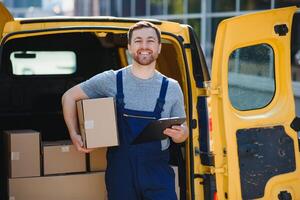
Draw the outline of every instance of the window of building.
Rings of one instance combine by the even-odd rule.
[[[184,3],[183,0],[169,0],[168,3],[168,13],[171,14],[183,14]]]
[[[41,7],[41,5],[42,1],[40,0],[19,0],[17,1],[13,1],[13,6],[17,8],[25,8],[33,6],[34,7]]]
[[[115,17],[120,16],[119,13],[120,15],[118,8],[118,0],[111,0],[111,8],[110,6],[111,10],[111,13],[110,11],[112,17],[113,16],[117,16]]]
[[[236,7],[236,1],[234,0],[212,0],[211,5],[212,3],[212,11],[215,12],[222,12],[231,11],[235,11]]]
[[[271,7],[271,0],[255,0],[257,1],[249,0],[240,0],[240,9],[243,10],[259,10],[270,9]]]
[[[135,10],[136,16],[145,16],[146,14],[146,1],[144,0],[136,0],[135,3],[136,1],[135,6]]]
[[[274,56],[273,49],[269,45],[265,44],[256,45],[242,48],[236,50],[231,54],[229,59],[228,88],[229,97],[232,104],[236,109],[241,110],[247,110],[258,109],[264,107],[270,103],[274,95],[275,91],[274,68]]]
[[[275,0],[275,7],[277,8],[291,6],[296,6],[300,7],[300,1],[298,0],[283,0],[285,1],[281,0]]]
[[[127,17],[131,15],[131,0],[123,0],[122,3],[122,16]]]
[[[201,13],[201,1],[197,0],[188,0],[188,13]]]
[[[100,9],[99,7],[100,13],[100,15],[105,16],[105,15],[109,15],[108,11],[107,13],[109,7],[109,3],[108,0],[100,0],[99,3]]]
[[[31,51],[21,52],[11,52],[10,58],[12,65],[13,75],[44,75],[65,74],[73,74],[76,70],[76,54],[71,51]]]
[[[151,15],[161,15],[163,14],[164,6],[164,1],[162,0],[151,0],[150,3],[150,9],[151,9],[150,11]]]
[[[201,19],[197,18],[195,19],[188,19],[188,22],[187,23],[192,27],[193,27],[194,30],[197,35],[198,39],[202,38],[201,37],[201,30],[200,32],[201,28]]]

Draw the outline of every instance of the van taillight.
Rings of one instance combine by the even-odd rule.
[[[209,131],[211,134],[212,130],[212,119],[213,118],[209,117]]]
[[[218,200],[217,193],[216,191],[214,194],[214,198],[212,199],[217,200]]]

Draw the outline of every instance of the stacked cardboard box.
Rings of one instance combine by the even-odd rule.
[[[9,178],[26,177],[32,177],[41,175],[40,164],[40,133],[36,131],[32,130],[13,130],[9,131],[4,131],[5,141],[7,149],[7,154],[8,172]]]
[[[12,200],[77,200],[102,200],[106,199],[106,192],[104,178],[104,172],[98,172],[96,173],[90,173],[78,174],[66,175],[54,176],[34,177],[9,179],[9,199]]]
[[[107,162],[106,157],[107,148],[103,148],[98,148],[94,150],[90,153],[89,153],[88,157],[89,163],[89,171],[94,172],[101,171],[105,171],[107,166]]]
[[[84,172],[87,170],[86,165],[86,161],[85,154],[81,152],[77,151],[74,145],[72,145],[70,141],[56,141],[54,142],[43,142],[43,169],[44,175],[58,174],[71,173],[80,172]]]
[[[8,189],[9,200],[22,200],[41,199],[46,200],[50,199],[63,200],[85,199],[96,200],[102,200],[106,199],[106,195],[105,180],[104,181],[106,163],[105,156],[106,148],[95,150],[90,156],[90,166],[93,171],[103,171],[101,172],[91,173],[87,172],[86,161],[86,155],[75,150],[75,147],[66,141],[42,142],[42,154],[40,154],[40,133],[32,130],[20,130],[16,131],[5,131],[7,151],[7,155],[9,166]],[[44,171],[45,176],[41,176],[41,171]],[[41,160],[44,160],[41,166]]]

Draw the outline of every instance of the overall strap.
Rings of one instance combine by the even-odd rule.
[[[124,100],[123,85],[122,75],[122,71],[118,71],[116,78],[117,87],[117,91],[116,100],[117,106],[121,107],[119,108],[124,108],[125,105]]]
[[[166,77],[163,77],[162,83],[160,91],[159,98],[158,97],[157,102],[155,108],[155,110],[154,111],[157,118],[161,118],[161,112],[163,111],[163,107],[165,103],[165,99],[168,86],[169,81],[168,80]]]

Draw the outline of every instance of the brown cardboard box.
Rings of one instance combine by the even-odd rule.
[[[84,172],[86,171],[86,164],[85,153],[77,151],[74,145],[71,144],[71,141],[57,141],[53,142],[43,142],[43,157],[44,175],[57,174],[63,173]]]
[[[96,173],[92,173],[78,174],[68,175],[50,176],[27,178],[19,178],[9,179],[9,199],[12,200],[102,200],[106,199],[106,190],[104,178],[105,175],[104,172],[100,172]]]
[[[107,166],[107,162],[106,157],[107,148],[98,148],[96,149],[90,153],[89,154],[89,171],[105,171]]]
[[[87,99],[78,101],[77,104],[78,120],[79,118],[80,129],[84,144],[85,147],[90,148],[106,147],[110,146],[114,146],[118,145],[118,137],[116,117],[116,113],[114,100],[111,97],[109,98]]]
[[[32,177],[41,175],[40,164],[40,133],[36,131],[32,130],[7,130],[9,131],[4,131],[5,135],[5,146],[7,147],[8,167],[8,173],[10,178],[23,177]]]
[[[173,169],[175,174],[175,190],[177,195],[177,199],[180,199],[180,191],[179,183],[179,179],[178,175],[179,177],[178,168],[177,166],[172,166]]]

